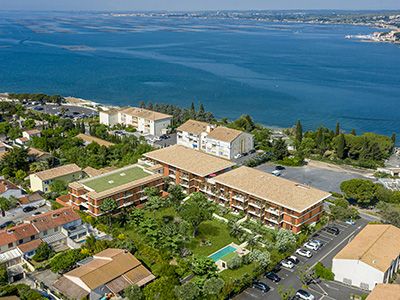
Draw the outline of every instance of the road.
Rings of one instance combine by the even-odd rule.
[[[310,259],[302,257],[296,254],[301,262],[292,269],[282,267],[278,274],[282,279],[279,283],[275,283],[265,278],[261,278],[260,280],[270,286],[271,290],[265,294],[256,289],[249,288],[234,298],[235,300],[260,299],[268,299],[277,300],[281,299],[278,293],[278,286],[282,285],[287,288],[292,287],[296,290],[302,288],[302,284],[299,279],[296,270],[300,267],[306,265],[307,269],[312,269],[318,262],[322,262],[327,267],[331,267],[333,257],[363,228],[368,224],[368,220],[363,219],[359,219],[355,225],[349,225],[342,222],[336,222],[333,224],[340,229],[340,234],[336,236],[323,231],[317,233],[312,237],[324,243],[322,247],[317,251],[312,251],[313,255]],[[349,299],[351,294],[356,294],[360,295],[366,292],[346,285],[339,282],[329,282],[321,281],[320,283],[309,285],[309,291],[314,295],[316,299],[328,299],[332,300],[341,299]]]
[[[43,206],[33,211],[25,213],[20,206],[14,209],[7,211],[5,217],[0,217],[0,224],[1,224],[8,221],[12,221],[17,224],[21,222],[25,219],[29,217],[33,214],[37,212],[42,212],[40,213],[46,212],[50,210],[50,207],[46,205]]]

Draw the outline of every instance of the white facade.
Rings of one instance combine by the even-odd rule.
[[[122,111],[114,111],[100,112],[100,123],[109,126],[113,126],[117,124],[121,124],[127,126],[131,126],[144,135],[149,135],[160,136],[166,132],[168,127],[171,125],[172,117],[167,115],[163,115],[166,117],[160,117],[156,118],[150,117],[142,117],[133,113],[126,112]],[[146,113],[151,116],[151,112],[146,110]],[[154,112],[154,114],[161,115],[163,114]],[[134,111],[135,107],[130,110]],[[136,109],[141,113],[140,109]]]
[[[254,144],[253,137],[251,134],[243,132],[237,138],[230,142],[218,140],[213,138],[205,137],[202,141],[201,151],[202,150],[207,153],[231,160],[238,154],[246,153],[254,148]]]
[[[367,290],[372,290],[376,284],[381,283],[388,283],[393,276],[399,268],[399,258],[395,259],[389,269],[384,272],[378,269],[359,260],[343,259],[333,259],[332,271],[335,275],[335,280],[338,281]]]
[[[204,138],[205,140],[206,132],[200,133],[202,134],[197,134],[184,131],[179,131],[177,134],[177,144],[180,145],[196,150],[201,150],[202,148]]]

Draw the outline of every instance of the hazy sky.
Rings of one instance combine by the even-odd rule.
[[[244,10],[247,9],[353,9],[357,10],[368,9],[400,9],[400,0],[0,0],[0,10],[176,10],[207,10],[230,9]]]

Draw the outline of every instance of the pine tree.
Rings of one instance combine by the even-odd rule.
[[[190,118],[195,119],[196,117],[196,112],[194,103],[192,101],[191,105],[189,115],[190,113]]]
[[[396,142],[396,133],[392,133],[391,139],[393,143],[393,146],[395,146]]]
[[[146,108],[146,105],[144,101],[140,101],[139,103],[139,107],[142,108]]]
[[[355,129],[352,129],[351,134],[355,136],[357,135]]]
[[[338,136],[340,133],[340,126],[339,122],[336,123],[335,136]]]
[[[346,144],[344,134],[340,134],[338,138],[336,150],[337,156],[340,159],[344,159],[345,157],[345,148]]]
[[[201,121],[205,121],[205,111],[204,107],[202,103],[200,103],[199,108],[197,115],[197,119]]]
[[[295,139],[298,144],[302,143],[303,133],[302,125],[299,119],[296,124]]]
[[[152,110],[153,110],[153,104],[150,102],[149,101],[147,108],[147,109]]]

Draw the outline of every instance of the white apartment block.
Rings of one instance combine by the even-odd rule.
[[[128,126],[133,126],[140,133],[144,135],[148,135],[159,136],[166,133],[167,128],[171,125],[172,117],[173,116],[140,108],[133,107],[129,107],[121,110],[114,110],[104,111],[100,112],[100,123],[110,126],[113,126],[117,124],[122,124]]]
[[[220,126],[216,127],[210,124],[193,120],[188,120],[177,129],[177,144],[193,149],[198,150],[223,158],[231,160],[238,154],[244,153],[254,149],[254,143],[253,136],[250,134],[242,131]]]
[[[377,284],[384,283],[389,283],[396,274],[400,266],[400,229],[394,226],[385,224],[369,224],[348,244],[333,258],[332,271],[335,275],[335,280],[367,290],[372,290]]]

